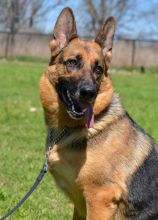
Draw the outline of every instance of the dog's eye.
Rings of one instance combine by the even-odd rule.
[[[69,67],[75,67],[77,64],[77,60],[73,59],[70,59],[66,61],[66,65]]]
[[[103,75],[103,68],[101,66],[97,66],[95,67],[94,68],[94,72],[97,76],[98,78],[102,73]]]

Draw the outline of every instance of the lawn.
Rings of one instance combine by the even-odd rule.
[[[42,108],[40,102],[38,84],[39,78],[46,65],[45,63],[32,62],[6,61],[0,61],[0,172],[0,217],[12,208],[17,202],[31,186],[35,179],[43,163],[45,150],[45,137],[46,131],[44,123]],[[149,71],[145,74],[141,74],[136,71],[131,75],[129,70],[122,73],[119,69],[118,73],[112,75],[116,90],[120,93],[123,104],[133,118],[148,132],[158,141],[158,81],[158,74]],[[9,219],[18,220],[67,220],[71,219],[73,206],[69,201],[57,188],[54,183],[50,174],[47,174],[42,182],[35,192],[31,196]]]

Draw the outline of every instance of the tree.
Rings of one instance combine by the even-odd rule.
[[[49,10],[51,10],[61,3],[61,0],[52,1],[42,0],[1,0],[0,3],[0,21],[1,29],[3,29],[7,30],[13,34],[17,32],[22,29],[23,30],[26,28],[31,28],[35,27],[36,23],[42,18],[42,19],[46,19],[46,17],[49,12]]]
[[[37,23],[41,18],[45,20],[48,13],[53,8],[54,8],[59,4],[60,4],[61,0],[52,1],[42,0],[0,0],[0,25],[1,29],[6,30],[8,33],[6,37],[5,57],[7,58],[10,45],[14,46],[14,42],[15,34],[20,31],[24,31],[29,28],[31,29],[35,28],[36,21]]]
[[[87,23],[85,23],[87,32],[88,35],[88,31],[92,35],[96,34],[100,26],[105,20],[106,18],[110,16],[114,16],[117,22],[117,26],[122,24],[123,19],[129,19],[130,15],[129,11],[130,12],[131,12],[134,4],[133,5],[133,1],[129,0],[85,0],[83,3],[85,7],[87,14]]]
[[[158,33],[157,23],[158,15],[158,0],[145,1],[143,0],[136,1],[130,0],[81,0],[80,3],[81,10],[77,13],[80,18],[81,24],[80,26],[82,30],[82,35],[86,36],[90,36],[94,37],[99,27],[105,19],[109,16],[114,16],[117,22],[117,30],[116,32],[117,36],[125,38],[140,38],[157,39]],[[83,14],[80,17],[79,14]]]

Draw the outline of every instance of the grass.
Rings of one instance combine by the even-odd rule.
[[[45,64],[20,62],[1,62],[0,65],[0,171],[1,169],[0,178],[0,217],[4,214],[17,203],[17,202],[30,187],[35,179],[44,161],[45,145],[45,138],[46,132],[43,117],[43,113],[40,102],[38,84],[39,78],[45,67]],[[43,220],[47,219],[60,220],[70,219],[72,206],[56,188],[51,176],[48,174],[34,193],[15,213],[10,219],[21,220]],[[33,109],[37,111],[34,112],[30,111]]]
[[[38,84],[39,78],[46,66],[44,62],[24,62],[15,60],[13,61],[1,61],[0,64],[0,167],[1,171],[0,178],[0,217],[12,208],[17,202],[31,186],[35,179],[43,163],[45,150],[45,137],[46,133],[43,116],[42,108],[40,102]],[[151,71],[146,71],[146,74],[140,74],[136,71],[132,74],[126,74],[125,70],[123,75],[119,69],[118,74],[112,74],[114,84],[121,97],[123,103],[130,114],[138,123],[158,141],[158,126],[157,122],[158,116],[158,74],[151,74]],[[49,220],[47,219],[60,220],[71,219],[73,206],[69,201],[56,187],[50,174],[47,174],[41,184],[28,200],[8,219],[19,220]]]
[[[15,57],[9,56],[7,60],[12,61],[17,61],[26,62],[41,63],[48,63],[49,62],[49,58],[44,57],[40,57],[28,56],[13,56]]]
[[[116,89],[120,95],[123,104],[125,108],[136,122],[141,126],[157,141],[158,141],[158,126],[157,122],[158,116],[158,85],[157,87],[158,79],[158,74],[154,74],[152,75],[149,73],[142,75],[135,73],[137,74],[129,75],[120,75],[122,74],[117,75],[113,75],[113,82]]]

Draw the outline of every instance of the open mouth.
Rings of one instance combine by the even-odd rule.
[[[86,106],[83,105],[75,99],[71,97],[70,93],[67,89],[67,95],[69,103],[72,103],[69,105],[69,109],[67,109],[68,114],[73,118],[75,119],[79,119],[83,117],[85,112],[87,111],[87,110]]]
[[[92,103],[84,103],[75,98],[74,96],[70,94],[69,90],[65,88],[63,88],[60,94],[60,96],[65,105],[66,105],[67,111],[70,117],[74,119],[79,120],[83,119],[83,120],[87,128],[93,127],[94,119],[93,108]]]

